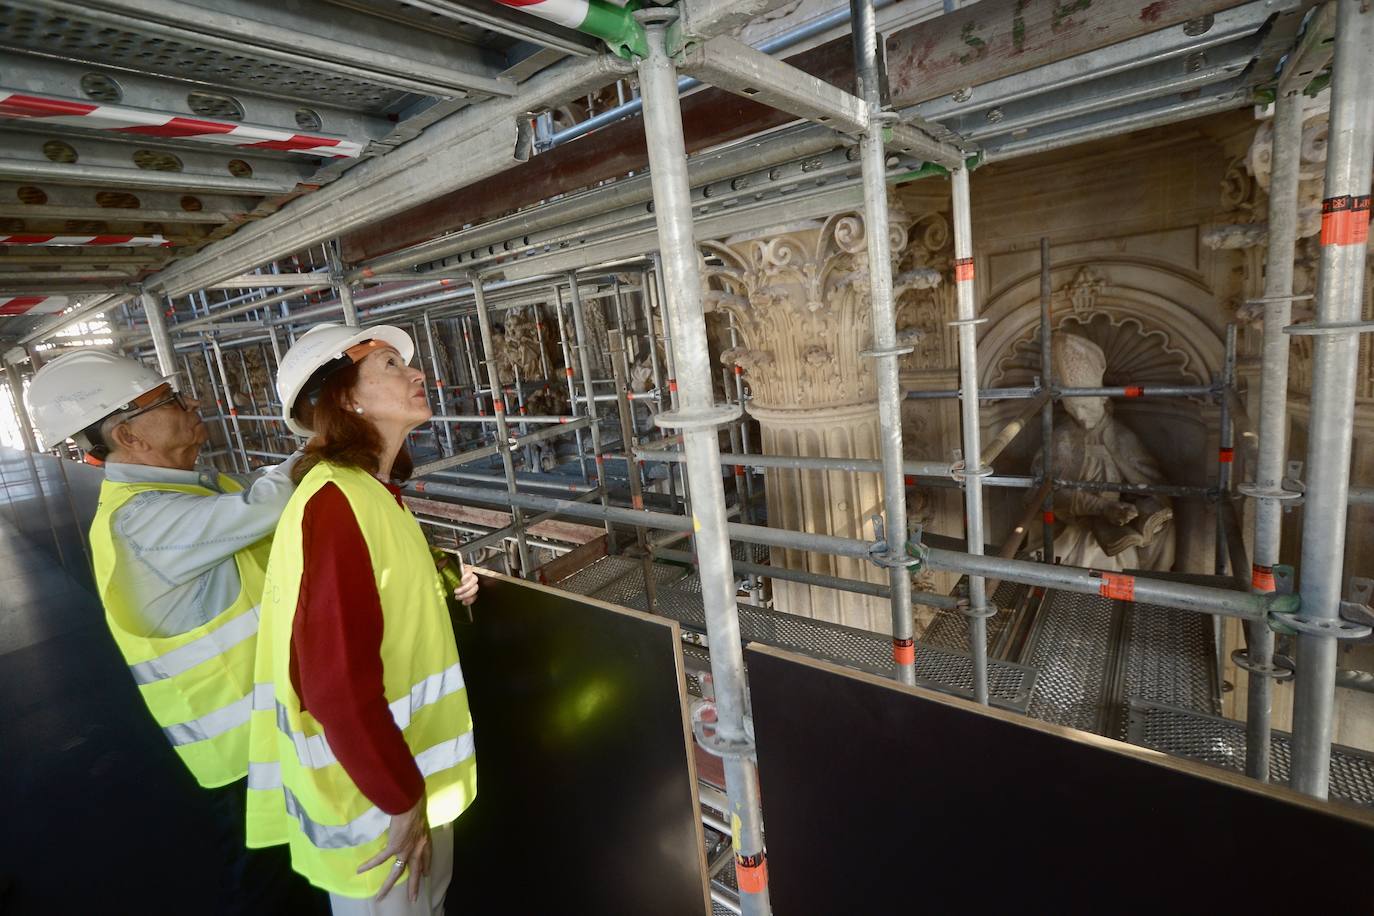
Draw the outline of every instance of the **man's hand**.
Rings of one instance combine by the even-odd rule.
[[[1134,504],[1122,501],[1116,501],[1108,504],[1103,513],[1106,518],[1113,524],[1119,526],[1127,524],[1138,516],[1138,510]]]
[[[475,573],[470,568],[464,568],[461,583],[454,591],[454,596],[465,605],[470,606],[475,602],[479,587],[479,580]]]
[[[413,904],[418,898],[422,878],[430,871],[431,841],[426,809],[427,800],[423,793],[416,805],[406,812],[391,817],[387,844],[384,850],[357,868],[358,875],[382,865],[391,869],[374,900],[381,901],[395,885],[404,873],[408,872],[407,897]]]

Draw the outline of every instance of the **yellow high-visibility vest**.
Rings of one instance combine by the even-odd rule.
[[[269,535],[233,555],[241,585],[236,599],[212,620],[188,632],[166,637],[137,635],[131,627],[139,619],[114,546],[113,515],[136,494],[147,491],[171,491],[206,496],[221,495],[203,486],[167,483],[127,483],[104,480],[90,534],[95,580],[111,631],[149,709],[172,746],[202,786],[215,788],[242,778],[248,770],[248,726],[253,701],[254,669],[259,604],[271,539]],[[239,492],[243,488],[226,476],[219,477],[224,492]]]
[[[476,768],[471,716],[443,588],[418,522],[377,479],[360,470],[320,463],[304,477],[282,515],[270,557],[262,605],[262,627],[255,669],[259,697],[272,699],[255,706],[250,727],[247,839],[250,848],[289,842],[293,868],[319,887],[347,897],[375,896],[390,870],[390,862],[359,876],[356,868],[385,848],[391,817],[366,798],[337,760],[318,721],[302,707],[290,679],[291,635],[303,571],[302,522],[307,501],[323,486],[333,482],[347,498],[367,546],[383,614],[382,660],[384,697],[425,780],[429,824],[436,827],[454,821],[476,797]]]

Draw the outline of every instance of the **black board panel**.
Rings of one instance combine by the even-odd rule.
[[[581,913],[671,916],[709,913],[702,835],[681,668],[678,628],[673,623],[538,585],[486,574],[469,620],[456,612],[454,625],[474,720],[478,776],[477,800],[455,825],[455,869],[447,909],[461,913]]]
[[[1194,764],[1160,758],[1150,752],[814,661],[779,650],[750,646],[748,658],[774,912],[782,916],[903,912],[946,913],[1304,913],[1374,913],[1374,886],[1351,865],[1374,857],[1374,820],[1361,811],[1336,808]]]

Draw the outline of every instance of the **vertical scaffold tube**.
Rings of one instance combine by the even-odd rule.
[[[958,307],[959,359],[967,551],[971,556],[984,555],[983,477],[978,390],[976,329],[977,325],[971,231],[968,167],[960,167],[951,172],[955,253],[955,273]],[[969,628],[971,652],[973,659],[975,700],[984,705],[988,704],[986,620],[990,612],[983,577],[971,575],[969,579]]]
[[[177,366],[174,350],[167,327],[161,303],[157,297],[143,290],[140,294],[140,301],[151,334],[160,374],[167,376],[175,375]]]
[[[498,450],[502,460],[508,494],[516,493],[516,480],[502,389],[502,383],[491,328],[489,311],[485,298],[482,278],[473,278],[473,290],[483,353],[487,370],[488,385],[495,394],[493,400]],[[512,520],[515,530],[521,575],[528,578],[533,571],[530,563],[523,512],[520,507],[512,505]]]
[[[608,506],[608,492],[605,468],[605,457],[601,443],[598,409],[595,400],[591,358],[583,304],[576,275],[569,273],[570,300],[576,343],[576,349],[583,381],[584,396],[587,414],[592,419],[588,429],[594,454],[594,462],[601,504]],[[611,524],[607,521],[608,547],[614,551],[614,542]],[[576,401],[575,396],[571,402],[575,409]]]
[[[912,348],[897,346],[891,267],[884,128],[893,115],[882,110],[875,14],[872,0],[851,0],[852,29],[858,91],[868,110],[868,127],[860,142],[870,299],[873,329],[872,348],[866,355],[873,357],[877,391],[886,549],[882,558],[890,575],[893,656],[898,681],[914,685],[914,623],[911,604],[911,578],[906,562],[907,522],[901,422],[900,356]]]
[[[354,301],[352,289],[346,277],[342,262],[338,240],[334,239],[326,246],[326,250],[330,272],[330,277],[341,306],[345,325],[358,328],[359,324],[357,309]]]
[[[718,424],[733,418],[733,411],[716,407],[702,301],[702,284],[693,232],[691,204],[676,69],[665,50],[666,19],[677,15],[672,10],[644,10],[637,14],[646,25],[648,53],[638,64],[662,269],[681,407],[657,418],[658,425],[682,429],[687,471],[692,493],[691,504],[715,694],[717,739],[724,745],[748,748],[744,671],[718,444]],[[742,914],[760,916],[770,913],[757,770],[746,752],[724,754],[723,758]]]
[[[1274,590],[1273,568],[1279,561],[1282,525],[1282,480],[1287,452],[1287,406],[1290,342],[1283,330],[1291,321],[1302,126],[1302,97],[1297,91],[1280,94],[1275,103],[1271,167],[1260,384],[1258,416],[1258,452],[1253,491],[1257,498],[1254,527],[1251,591],[1264,594]],[[1273,688],[1272,669],[1275,635],[1265,622],[1247,623],[1247,695],[1246,774],[1266,783],[1270,776]]]
[[[1338,620],[1345,540],[1359,338],[1354,326],[1360,320],[1370,212],[1371,164],[1374,160],[1374,6],[1354,0],[1339,0],[1337,14],[1321,236],[1321,265],[1312,351],[1311,419],[1308,434],[1307,475],[1301,557],[1301,613],[1305,618],[1332,623]],[[1337,647],[1331,636],[1299,633],[1294,708],[1292,788],[1323,799],[1328,794]]]
[[[1043,237],[1040,241],[1041,274],[1040,279],[1040,317],[1041,385],[1052,394],[1046,401],[1041,412],[1042,465],[1044,480],[1052,482],[1055,478],[1053,439],[1053,416],[1056,400],[1053,393],[1055,387],[1052,350],[1052,284],[1049,240]],[[1042,557],[1045,563],[1054,564],[1054,491],[1052,485],[1042,503]]]

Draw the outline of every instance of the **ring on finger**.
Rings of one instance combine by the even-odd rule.
[[[394,863],[394,868],[399,870],[405,868],[407,863],[404,859],[397,857]]]

